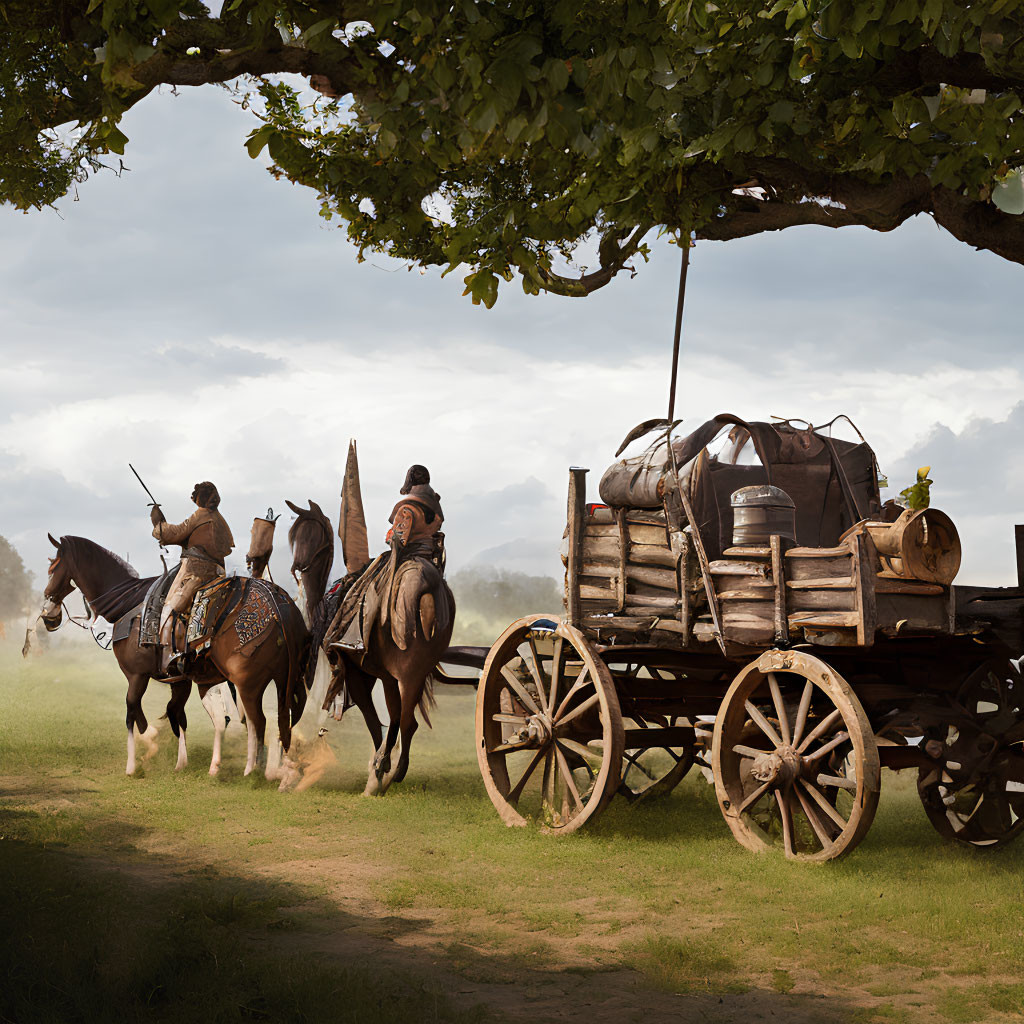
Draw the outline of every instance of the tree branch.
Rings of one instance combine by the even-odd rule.
[[[584,297],[609,283],[625,266],[630,259],[637,254],[644,237],[654,225],[642,224],[635,229],[630,237],[619,249],[618,254],[598,270],[577,278],[570,278],[538,266],[537,271],[538,283],[548,292],[569,297]],[[608,256],[608,246],[602,245],[602,257]]]

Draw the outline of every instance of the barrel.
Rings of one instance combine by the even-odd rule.
[[[949,516],[937,509],[929,507],[921,510],[906,509],[894,523],[867,522],[863,526],[872,538],[886,568],[897,577],[949,585],[956,576],[961,563],[961,545],[957,530]]]
[[[783,490],[772,485],[762,484],[743,487],[732,493],[730,502],[733,512],[733,546],[768,546],[771,536],[776,535],[796,543],[795,505],[791,497]]]

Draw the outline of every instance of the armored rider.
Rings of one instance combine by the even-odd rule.
[[[195,485],[191,498],[198,508],[191,516],[179,524],[168,524],[159,506],[155,504],[151,511],[153,535],[163,545],[180,545],[182,549],[180,568],[168,594],[161,614],[160,637],[163,653],[162,668],[164,672],[181,670],[179,659],[183,651],[175,648],[175,625],[180,619],[187,620],[195,594],[202,585],[225,573],[224,560],[233,549],[234,541],[228,525],[218,509],[220,497],[215,485],[207,480]]]

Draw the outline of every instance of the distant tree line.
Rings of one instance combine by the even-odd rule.
[[[13,619],[24,615],[28,612],[32,596],[32,573],[26,569],[20,556],[14,547],[4,537],[0,536],[0,621]]]

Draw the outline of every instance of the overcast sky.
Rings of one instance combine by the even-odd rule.
[[[334,520],[347,441],[357,437],[371,546],[378,545],[408,464],[426,463],[445,508],[450,570],[478,561],[557,576],[569,465],[589,466],[591,496],[619,441],[634,424],[666,411],[679,250],[656,244],[652,261],[586,300],[524,296],[515,283],[489,312],[461,297],[459,274],[411,271],[378,257],[359,265],[341,230],[323,224],[313,192],[272,179],[241,145],[253,121],[221,91],[211,88],[152,96],[126,117],[128,174],[96,176],[54,210],[24,215],[0,208],[0,527],[40,579],[46,574],[47,533],[87,535],[129,557],[143,576],[159,568],[144,495],[126,466],[132,461],[175,522],[188,514],[193,482],[214,479],[243,557],[253,515],[284,510],[272,569],[279,580],[287,571],[285,500],[317,499]],[[892,234],[808,228],[695,248],[689,278],[678,411],[691,429],[721,410],[758,420],[777,414],[821,422],[848,413],[873,445],[895,493],[913,480],[917,465],[932,465],[933,503],[953,515],[965,548],[960,583],[1014,583],[1013,523],[1024,522],[1020,445],[1024,430],[1024,359],[1020,323],[1021,267],[970,249],[920,217]]]

